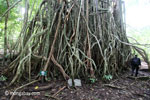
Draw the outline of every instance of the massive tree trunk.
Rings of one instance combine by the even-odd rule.
[[[48,76],[54,78],[62,77],[63,76],[66,80],[70,77],[74,78],[101,77],[108,75],[116,76],[120,72],[125,68],[124,64],[130,57],[131,53],[131,49],[128,44],[128,40],[126,36],[125,29],[122,18],[122,9],[121,0],[114,1],[104,0],[74,0],[70,1],[64,0],[59,1],[49,0],[44,0],[41,4],[37,13],[30,23],[26,15],[26,22],[22,31],[19,38],[18,47],[15,49],[19,52],[17,58],[10,64],[8,70],[5,72],[12,71],[15,76],[10,84],[10,85],[21,78],[33,78],[38,74],[40,70],[48,71]],[[115,8],[119,7],[119,9]]]

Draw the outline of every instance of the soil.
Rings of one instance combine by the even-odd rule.
[[[117,78],[112,80],[109,82],[103,82],[100,80],[99,80],[92,84],[83,82],[82,80],[82,86],[80,87],[72,88],[67,85],[67,82],[60,80],[47,82],[43,83],[39,82],[35,83],[30,86],[29,86],[25,88],[29,88],[39,86],[39,87],[42,86],[50,84],[52,84],[52,87],[46,90],[37,92],[32,92],[26,91],[25,93],[24,89],[20,90],[22,91],[17,93],[22,93],[22,95],[17,94],[15,95],[13,100],[150,100],[150,79],[142,80],[137,78],[145,76],[148,77],[150,77],[150,73],[148,72],[143,71],[139,71],[138,77],[132,77],[130,76],[131,72],[132,71],[128,70]],[[3,89],[1,88],[8,84],[7,80],[6,82],[0,82],[0,100],[10,100],[11,94],[9,93],[16,89],[16,88],[20,86],[17,84],[8,88]],[[0,68],[0,73],[3,69],[4,68]]]

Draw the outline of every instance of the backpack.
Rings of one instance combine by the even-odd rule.
[[[137,58],[133,58],[132,60],[132,64],[138,66],[139,64],[139,59]]]

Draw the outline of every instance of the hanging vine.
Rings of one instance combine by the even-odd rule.
[[[15,48],[18,53],[17,58],[11,63],[5,73],[13,72],[14,77],[11,82],[10,85],[19,80],[23,77],[30,80],[35,78],[41,70],[48,71],[48,76],[52,78],[64,77],[64,79],[73,78],[102,77],[106,75],[110,75],[115,76],[125,68],[125,62],[129,60],[131,56],[131,46],[128,40],[125,31],[124,23],[122,17],[122,5],[121,0],[116,1],[104,0],[74,0],[70,1],[64,0],[60,0],[56,1],[52,0],[43,0],[34,18],[30,21],[28,21],[29,16],[28,13],[29,4],[28,0],[26,0],[26,13],[24,19],[24,25],[22,29],[21,33]]]

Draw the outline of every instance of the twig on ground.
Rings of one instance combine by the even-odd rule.
[[[67,87],[65,86],[63,86],[63,87],[59,89],[56,93],[51,96],[54,97],[64,89]]]
[[[124,89],[126,87],[121,87],[110,84],[105,84],[103,85],[111,88],[120,89]]]

